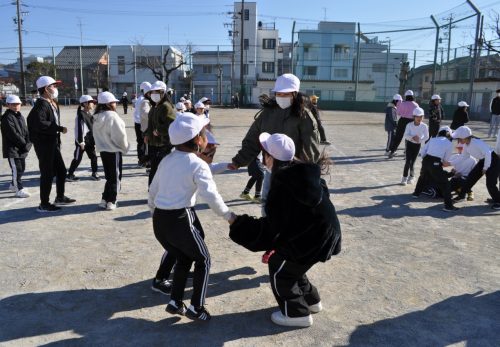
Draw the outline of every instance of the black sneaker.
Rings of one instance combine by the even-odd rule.
[[[459,208],[454,206],[445,206],[442,210],[446,212],[453,212],[459,210]]]
[[[460,202],[465,200],[465,196],[459,195],[457,197],[453,198],[453,201],[456,202]]]
[[[101,180],[100,176],[96,173],[92,173],[92,174],[91,176],[94,181],[99,181]]]
[[[325,145],[331,145],[331,143],[329,141],[325,140],[324,141],[320,141],[320,144]]]
[[[66,181],[71,182],[75,182],[79,180],[80,179],[73,174],[69,175],[66,176]]]
[[[185,304],[181,301],[175,302],[177,301],[171,300],[170,301],[166,307],[166,311],[171,314],[185,315],[185,314],[187,310]]]
[[[39,205],[38,209],[37,207],[37,212],[42,213],[50,213],[59,211],[62,208],[55,206],[57,205],[49,204],[47,205]]]
[[[500,203],[494,203],[491,207],[492,209],[496,210],[500,210]]]
[[[203,306],[196,308],[193,306],[191,304],[187,310],[186,309],[185,316],[190,319],[195,320],[207,321],[211,319],[211,316],[204,306]]]
[[[153,279],[151,287],[152,290],[163,294],[168,295],[171,293],[171,288],[172,286],[170,282],[166,279],[163,280],[159,280],[155,278],[156,279]]]
[[[68,205],[76,202],[76,200],[74,199],[72,199],[66,196],[60,197],[62,198],[56,197],[54,203],[56,206],[63,205]]]

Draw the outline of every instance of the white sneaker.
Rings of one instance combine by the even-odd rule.
[[[107,202],[106,206],[106,210],[111,211],[111,210],[115,210],[117,207],[117,203]]]
[[[15,187],[12,183],[10,184],[9,185],[9,191],[13,192],[17,192],[17,190],[18,192],[17,187]]]
[[[316,304],[312,305],[309,306],[309,311],[312,313],[319,313],[323,309],[321,301]]]
[[[313,323],[313,317],[310,315],[302,317],[289,317],[285,316],[280,312],[282,311],[276,311],[271,315],[271,319],[275,324],[284,326],[307,327],[311,326]]]
[[[15,196],[19,198],[27,198],[31,196],[31,195],[26,189],[22,189],[18,191],[17,192]]]
[[[412,176],[410,176],[407,181],[407,184],[413,184],[414,182],[414,177]]]
[[[400,184],[404,186],[408,185],[407,184],[407,177],[405,177],[403,176]]]
[[[106,209],[107,202],[106,202],[103,198],[100,203],[98,205],[99,208]]]

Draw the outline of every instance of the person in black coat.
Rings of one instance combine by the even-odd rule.
[[[120,100],[120,101],[122,104],[124,112],[124,114],[127,114],[129,101],[126,92],[124,92]]]
[[[450,127],[452,130],[455,130],[469,122],[468,109],[469,105],[464,101],[461,101],[458,103],[458,107],[454,113],[453,119],[451,124]]]
[[[287,136],[279,133],[271,135],[264,133],[259,137],[263,150],[263,159],[267,169],[272,170],[271,179],[271,186],[265,208],[266,216],[259,218],[243,215],[238,216],[230,228],[230,237],[233,241],[254,252],[273,249],[274,253],[270,256],[268,264],[272,290],[280,309],[271,315],[272,321],[278,325],[308,327],[313,323],[311,313],[321,312],[322,306],[318,290],[309,281],[306,274],[308,270],[318,262],[325,262],[341,251],[341,230],[334,206],[329,198],[329,192],[325,182],[321,177],[321,168],[319,164],[293,161],[295,150],[294,142]]]
[[[2,149],[3,157],[7,158],[12,172],[12,180],[9,189],[16,193],[16,197],[25,198],[31,196],[23,186],[22,181],[22,177],[25,170],[25,160],[31,148],[32,144],[29,139],[28,131],[25,120],[20,111],[21,106],[21,102],[18,96],[12,95],[7,96],[7,109],[1,119]]]
[[[61,142],[60,137],[60,133],[67,134],[67,128],[62,126],[60,122],[60,111],[56,100],[58,96],[57,82],[52,78],[48,76],[41,76],[36,82],[40,96],[31,110],[27,118],[29,134],[39,161],[40,177],[40,198],[41,202],[37,210],[42,213],[49,212],[54,212],[60,210],[59,205],[67,205],[75,202],[75,200],[64,196],[65,188],[66,168],[60,150]],[[57,195],[53,204],[49,203],[50,194],[52,187],[53,176],[56,176],[56,187]]]
[[[439,128],[440,128],[442,120],[444,120],[445,115],[444,110],[441,104],[441,97],[438,94],[432,95],[429,105],[428,117],[429,121],[429,138],[437,136]]]

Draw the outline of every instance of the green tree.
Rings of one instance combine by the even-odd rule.
[[[55,68],[52,63],[44,62],[43,63],[37,62],[30,62],[26,67],[26,81],[28,86],[36,86],[36,80],[41,76],[48,76],[55,77]]]

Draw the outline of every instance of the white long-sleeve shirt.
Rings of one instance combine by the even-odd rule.
[[[477,163],[476,159],[470,156],[466,156],[462,154],[454,154],[450,157],[449,161],[454,168],[456,173],[460,175],[461,176],[467,176]]]
[[[138,107],[140,114],[141,133],[145,133],[147,130],[148,126],[148,122],[149,112],[151,108],[151,105],[149,100],[145,98],[144,97],[138,105]]]
[[[125,122],[121,118],[115,111],[104,111],[93,115],[94,122],[93,123],[93,133],[97,152],[120,152],[124,154],[128,152],[130,146],[127,137]]]
[[[152,209],[157,208],[168,210],[185,208],[195,206],[197,194],[204,202],[206,202],[215,213],[227,220],[231,218],[231,213],[218,192],[209,165],[194,153],[174,150],[162,160],[151,184],[149,190],[148,206]]]
[[[424,157],[428,155],[435,157],[440,158],[442,162],[448,161],[452,155],[453,150],[453,146],[452,142],[445,137],[440,136],[440,137],[431,138],[426,144],[421,151],[421,156]]]
[[[134,114],[133,112],[134,123],[140,123],[140,107],[139,107],[141,102],[144,98],[144,96],[142,94],[138,96],[133,104],[134,106]]]
[[[413,122],[411,122],[406,125],[404,136],[405,139],[413,143],[420,144],[426,141],[430,138],[429,137],[428,127],[425,123],[421,122],[418,126]],[[417,136],[419,137],[419,141],[415,141],[412,137]]]
[[[484,159],[484,164],[483,169],[484,171],[488,170],[491,165],[493,151],[485,142],[481,140],[476,138],[472,138],[470,143],[464,145],[463,150],[463,154],[467,156],[467,155],[471,156],[475,158],[479,161],[479,160]]]

